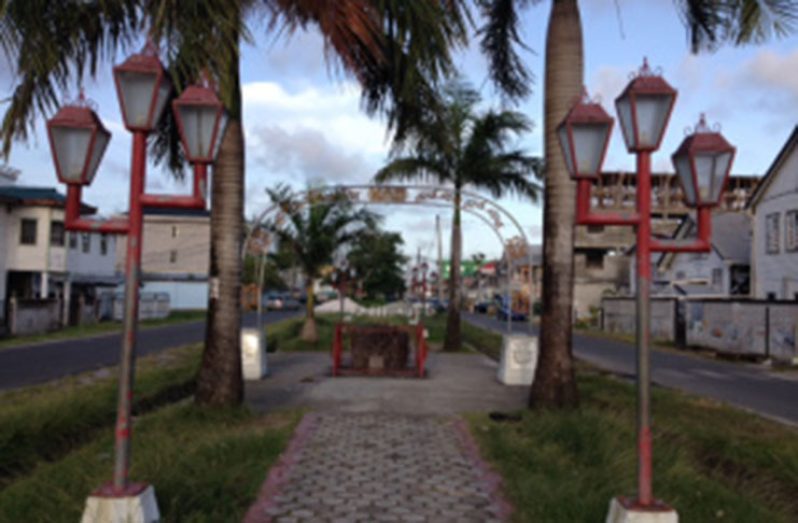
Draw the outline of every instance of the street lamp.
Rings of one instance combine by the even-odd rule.
[[[558,128],[560,143],[570,175],[577,183],[576,221],[577,225],[612,225],[635,226],[637,233],[636,256],[637,278],[637,330],[638,452],[638,491],[636,500],[621,498],[613,500],[610,520],[622,512],[671,512],[675,518],[675,511],[652,498],[652,441],[650,417],[650,289],[652,252],[708,252],[710,248],[711,224],[710,217],[711,209],[718,204],[731,168],[735,150],[719,133],[708,129],[703,117],[692,135],[687,137],[672,157],[673,162],[684,191],[687,205],[697,207],[698,230],[696,239],[684,241],[660,241],[651,237],[651,187],[650,154],[659,147],[676,98],[676,91],[659,76],[653,74],[645,61],[643,67],[615,102],[627,150],[637,154],[637,212],[594,212],[590,210],[592,182],[600,177],[601,167],[608,146],[613,120],[598,103],[589,99],[585,93],[570,110]]]
[[[204,182],[206,165],[213,161],[225,127],[221,105],[212,92],[192,90],[188,95],[199,95],[183,104],[176,103],[181,136],[186,156],[195,166],[194,194],[189,196],[150,195],[144,193],[146,168],[146,139],[161,117],[173,89],[153,43],[148,43],[142,52],[132,56],[113,70],[121,109],[126,128],[134,134],[130,181],[129,210],[127,219],[99,222],[80,218],[81,188],[92,183],[105,150],[110,140],[110,135],[91,106],[81,94],[78,102],[63,107],[47,123],[48,135],[58,180],[68,185],[65,221],[66,230],[128,235],[125,269],[125,309],[115,437],[115,459],[113,483],[95,490],[87,505],[87,511],[118,510],[123,506],[117,504],[112,508],[97,508],[96,503],[122,498],[139,498],[126,506],[130,510],[143,510],[143,505],[157,518],[154,493],[146,484],[130,484],[128,476],[130,454],[132,391],[136,347],[141,259],[143,207],[152,206],[171,208],[205,208]],[[191,114],[207,114],[207,107],[214,107],[216,117],[211,124]],[[211,136],[207,143],[190,138]]]

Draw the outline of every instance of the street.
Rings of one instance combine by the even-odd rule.
[[[798,376],[792,373],[775,372],[763,366],[738,362],[736,363],[713,360],[689,353],[679,354],[674,352],[654,349],[652,353],[652,378],[655,384],[710,398],[756,412],[766,417],[792,424],[798,425]],[[629,343],[574,333],[573,350],[576,357],[603,369],[632,378],[635,374],[635,346]],[[464,319],[476,325],[501,333],[506,332],[506,322],[497,320],[491,316],[464,313]],[[536,336],[538,328],[516,321],[513,325],[514,332],[530,332]]]
[[[41,383],[65,376],[114,365],[119,361],[121,342],[121,332],[115,332],[94,337],[55,341],[16,347],[0,350],[0,390],[12,389]],[[201,342],[205,339],[205,321],[194,321],[152,328],[140,329],[138,337],[138,355],[142,356],[174,347]],[[264,313],[264,324],[276,322],[301,313],[296,311],[275,311]],[[256,313],[245,313],[243,321],[244,326],[255,327],[257,318]]]

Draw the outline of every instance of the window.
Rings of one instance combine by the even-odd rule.
[[[25,245],[36,245],[37,229],[37,220],[28,218],[21,219],[20,236],[20,244]]]
[[[604,230],[604,226],[602,225],[587,225],[587,230],[589,234],[598,234],[603,232]]]
[[[69,233],[69,248],[75,250],[73,249],[77,249],[77,233],[73,232]]]
[[[588,251],[586,255],[586,267],[594,269],[603,269],[604,265],[604,257],[602,251]]]
[[[172,238],[177,238],[178,234],[178,226],[172,226],[171,230],[171,234]]]
[[[798,251],[798,210],[787,211],[785,218],[785,250],[791,252]]]
[[[768,292],[766,298],[767,301],[776,301],[777,298],[776,293],[772,292]]]
[[[765,220],[766,230],[765,246],[767,254],[778,254],[780,249],[779,242],[779,220],[780,216],[777,212],[766,216]]]
[[[177,251],[175,250],[171,250],[169,256],[169,262],[173,264],[177,262]]]
[[[714,268],[716,269],[712,269],[712,286],[714,287],[718,287],[722,285],[722,277],[723,271],[719,268]]]
[[[81,240],[82,252],[85,253],[89,253],[90,251],[91,236],[87,233],[82,233],[81,236]]]
[[[65,233],[64,224],[62,221],[51,221],[50,228],[50,242],[51,246],[63,247],[65,242],[64,241],[64,237]]]
[[[103,257],[107,255],[108,247],[108,239],[107,234],[102,234],[100,238],[100,253]]]

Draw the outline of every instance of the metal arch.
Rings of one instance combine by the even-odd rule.
[[[494,201],[478,193],[467,190],[461,190],[461,195],[470,198],[463,203],[461,210],[478,217],[490,227],[498,235],[503,246],[508,260],[508,288],[511,284],[512,270],[509,253],[508,244],[497,230],[503,225],[498,218],[499,214],[509,219],[516,228],[527,249],[527,259],[529,267],[529,322],[533,321],[532,309],[534,284],[533,279],[533,265],[531,244],[523,228],[516,218],[506,209]],[[413,201],[389,201],[375,202],[367,200],[363,201],[358,198],[352,202],[373,205],[413,205],[439,207],[449,207],[448,205],[436,204],[423,200],[434,199],[439,191],[454,198],[454,189],[449,187],[414,184],[405,185],[391,184],[339,184],[300,191],[295,194],[304,198],[303,203],[308,204],[307,196],[312,192],[325,193],[355,191],[377,189],[400,189],[427,192],[420,192]],[[249,230],[242,246],[241,257],[245,257],[253,232],[262,224],[266,217],[278,208],[278,204],[272,204],[265,209],[257,216],[253,226]],[[494,219],[494,223],[474,209],[475,207],[486,212]],[[419,196],[426,194],[432,196],[419,200]],[[475,200],[480,203],[468,205]],[[489,209],[485,210],[486,205]]]

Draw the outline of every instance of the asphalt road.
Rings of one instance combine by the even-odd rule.
[[[775,372],[763,366],[745,363],[717,361],[696,355],[655,349],[652,353],[652,379],[656,384],[725,402],[789,424],[798,425],[798,375],[791,372]],[[576,357],[611,372],[631,377],[635,376],[636,352],[633,344],[602,338],[574,334],[573,350]],[[506,323],[485,315],[464,314],[464,320],[498,332],[506,332]],[[537,336],[537,329],[527,323],[515,322],[513,327],[516,332],[530,332]]]
[[[39,343],[0,350],[0,390],[12,389],[41,383],[65,376],[114,365],[119,362],[121,343],[121,333],[117,332],[94,337]],[[147,355],[170,348],[203,341],[205,336],[205,321],[195,321],[139,330],[138,343],[138,356]],[[285,312],[275,311],[263,314],[264,324],[275,322],[301,313],[296,311]],[[256,326],[257,313],[246,313],[243,320],[244,326]]]

